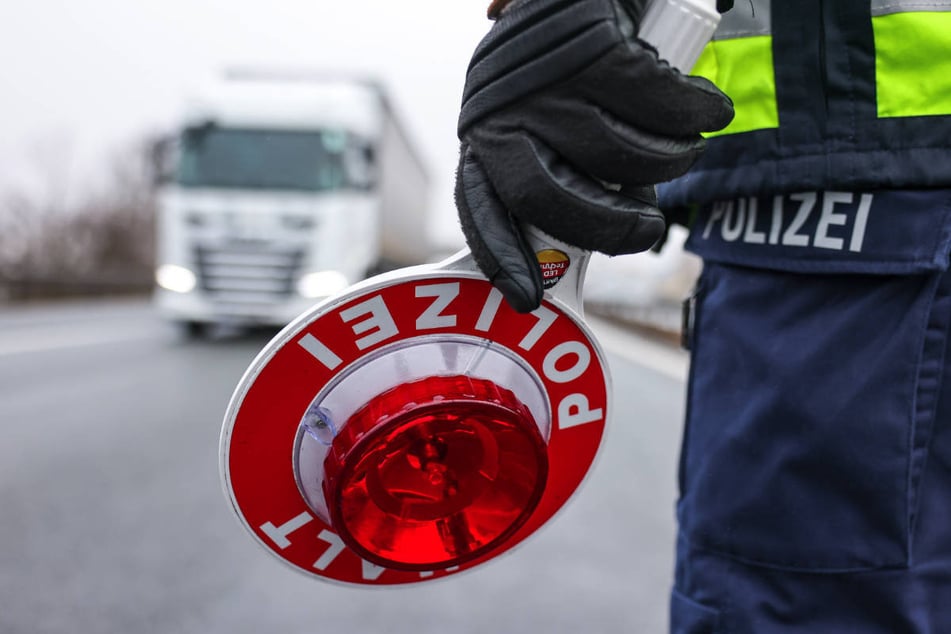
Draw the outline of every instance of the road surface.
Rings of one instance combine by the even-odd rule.
[[[0,307],[0,633],[40,633],[374,633],[649,633],[665,631],[673,546],[676,456],[679,441],[686,362],[682,353],[614,329],[599,328],[614,376],[616,414],[596,466],[574,500],[547,526],[512,553],[478,569],[437,582],[400,588],[362,589],[317,582],[288,568],[257,545],[234,518],[220,488],[217,461],[221,419],[233,387],[268,336],[222,336],[199,342],[185,341],[157,318],[144,300],[41,305],[27,308]]]

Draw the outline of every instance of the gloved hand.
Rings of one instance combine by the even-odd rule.
[[[700,132],[722,129],[733,117],[732,102],[708,80],[683,75],[658,58],[655,49],[634,37],[645,0],[526,0],[505,10],[475,51],[468,70],[458,128],[461,145],[455,195],[463,232],[477,264],[517,311],[528,312],[538,307],[543,296],[542,276],[535,256],[522,235],[521,223],[527,223],[568,244],[613,255],[646,251],[665,231],[664,217],[657,207],[653,185],[683,174],[705,147]]]

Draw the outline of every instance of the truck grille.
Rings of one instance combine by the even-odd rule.
[[[294,291],[294,284],[303,256],[303,250],[282,250],[244,245],[227,245],[215,247],[196,246],[195,251],[200,287],[212,300],[223,303],[252,306],[270,304],[281,301]]]

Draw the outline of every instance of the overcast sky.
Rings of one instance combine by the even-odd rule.
[[[228,66],[264,66],[371,72],[387,84],[435,177],[433,205],[441,232],[453,231],[451,188],[457,153],[455,125],[466,65],[472,50],[491,24],[483,17],[489,0],[266,0],[32,0],[0,4],[0,187],[40,171],[68,174],[72,181],[88,180],[122,144],[171,125],[190,91],[207,77]]]

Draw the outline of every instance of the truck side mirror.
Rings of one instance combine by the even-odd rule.
[[[366,162],[369,166],[374,166],[376,162],[376,153],[375,148],[371,145],[365,145],[362,149],[364,158]]]
[[[147,149],[152,185],[156,187],[166,185],[174,180],[177,169],[178,158],[180,143],[179,139],[173,134],[164,134],[150,141]]]

